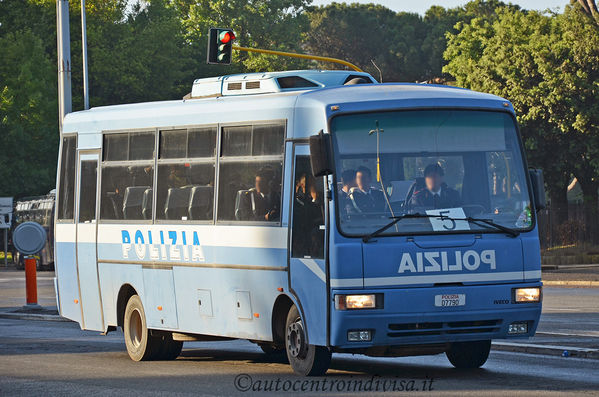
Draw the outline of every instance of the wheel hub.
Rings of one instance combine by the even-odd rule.
[[[131,343],[136,349],[141,343],[142,337],[142,327],[143,327],[140,313],[135,309],[131,314],[129,325],[129,334]]]
[[[287,333],[287,349],[291,356],[297,358],[304,358],[306,355],[307,348],[304,330],[301,321],[296,321],[288,326]]]

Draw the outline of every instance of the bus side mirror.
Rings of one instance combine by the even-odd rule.
[[[310,156],[310,160],[313,174],[315,177],[319,177],[332,174],[334,173],[333,168],[331,152],[331,143],[330,134],[324,134],[322,130],[316,135],[309,136]]]
[[[532,183],[532,190],[534,200],[534,204],[537,211],[546,208],[546,197],[544,184],[543,171],[539,169],[529,169],[530,178]]]

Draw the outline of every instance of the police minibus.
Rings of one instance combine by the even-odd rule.
[[[58,167],[55,230],[56,285],[60,314],[79,323],[82,329],[106,332],[122,327],[129,356],[135,361],[176,359],[184,341],[244,339],[256,343],[268,355],[286,355],[295,373],[304,375],[324,375],[335,352],[391,357],[445,353],[454,367],[471,368],[485,364],[493,339],[529,337],[536,331],[541,311],[541,265],[536,213],[544,204],[542,172],[528,169],[512,104],[503,98],[453,87],[416,84],[378,84],[368,73],[310,70],[236,75],[195,80],[191,93],[181,100],[100,107],[68,114],[64,120]]]

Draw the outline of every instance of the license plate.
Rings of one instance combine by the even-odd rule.
[[[446,307],[465,306],[466,296],[465,294],[445,294],[441,295],[435,295],[435,306],[440,307]]]

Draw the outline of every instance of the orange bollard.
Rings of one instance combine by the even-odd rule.
[[[33,257],[25,257],[25,267],[26,289],[26,299],[27,305],[32,305],[37,306],[37,288],[36,265],[36,259]]]

